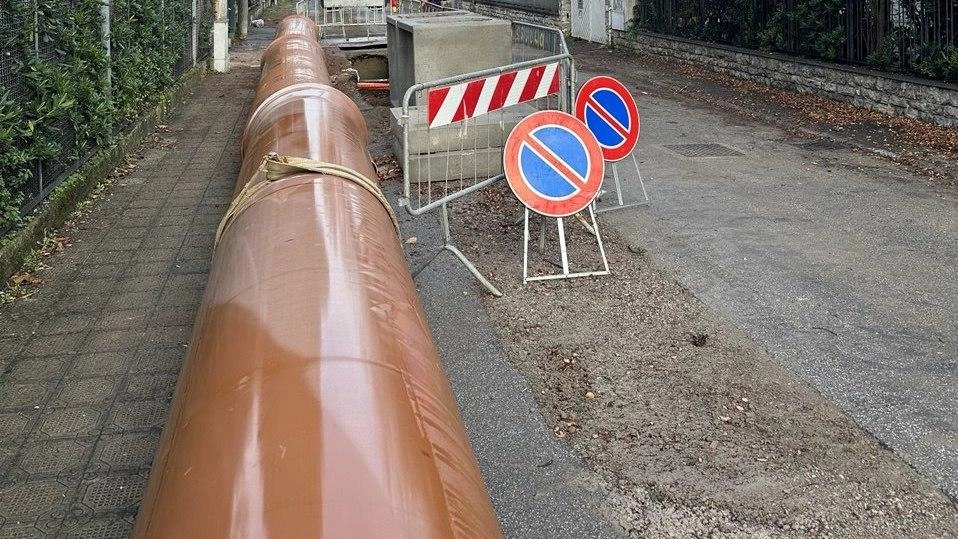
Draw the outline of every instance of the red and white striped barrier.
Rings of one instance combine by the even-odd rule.
[[[428,108],[428,121],[430,128],[453,123],[517,104],[541,98],[559,92],[560,80],[559,63],[552,63],[444,87],[430,89],[427,96]]]

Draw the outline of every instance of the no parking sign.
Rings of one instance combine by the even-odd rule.
[[[640,120],[637,106],[633,97],[626,87],[614,78],[606,76],[597,76],[588,80],[578,92],[575,104],[575,116],[584,123],[595,136],[601,146],[604,158],[609,161],[619,161],[630,155],[638,141],[640,130]]]
[[[601,148],[593,135],[581,121],[564,112],[548,110],[534,113],[520,121],[507,139],[504,150],[504,168],[508,184],[519,200],[528,208],[544,216],[561,218],[578,213],[589,206],[598,192],[604,175],[604,161]]]

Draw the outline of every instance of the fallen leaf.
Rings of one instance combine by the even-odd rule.
[[[34,286],[44,283],[43,279],[29,273],[25,272],[19,272],[10,277],[10,282],[15,285],[29,285]]]

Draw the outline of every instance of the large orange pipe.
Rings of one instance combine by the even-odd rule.
[[[501,537],[493,512],[403,256],[392,218],[374,188],[334,175],[297,172],[244,191],[249,172],[239,175],[239,196],[216,246],[210,277],[133,536],[139,538],[407,538],[412,539]],[[247,162],[259,163],[267,151],[346,166],[375,180],[375,172],[366,154],[366,125],[353,102],[329,86],[313,82],[280,85],[279,98],[267,97],[252,116],[244,138]]]

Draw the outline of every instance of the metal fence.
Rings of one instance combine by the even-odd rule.
[[[719,0],[706,2],[702,0],[636,0],[632,28],[740,47],[774,51],[895,71],[907,71],[931,78],[958,81],[958,0]]]
[[[24,215],[35,207],[68,175],[77,169],[91,153],[108,142],[111,135],[125,128],[142,108],[153,101],[159,88],[173,81],[211,51],[209,36],[213,13],[212,0],[115,0],[106,4],[89,0],[56,0],[48,3],[35,0],[1,0],[0,5],[0,40],[5,52],[0,58],[0,95],[5,94],[21,108],[20,115],[9,121],[23,124],[38,116],[36,130],[56,151],[55,156],[33,159],[18,170],[7,169],[0,185],[19,206],[19,214]],[[34,108],[59,97],[72,103],[64,113],[45,117]],[[10,219],[0,218],[0,234],[11,227]],[[95,127],[83,125],[88,116],[103,122]],[[0,155],[0,162],[9,162],[8,155]],[[107,6],[109,10],[109,26],[104,16]]]
[[[511,8],[532,13],[555,16],[560,14],[560,4],[559,0],[473,0],[477,4],[483,4],[491,6]]]

